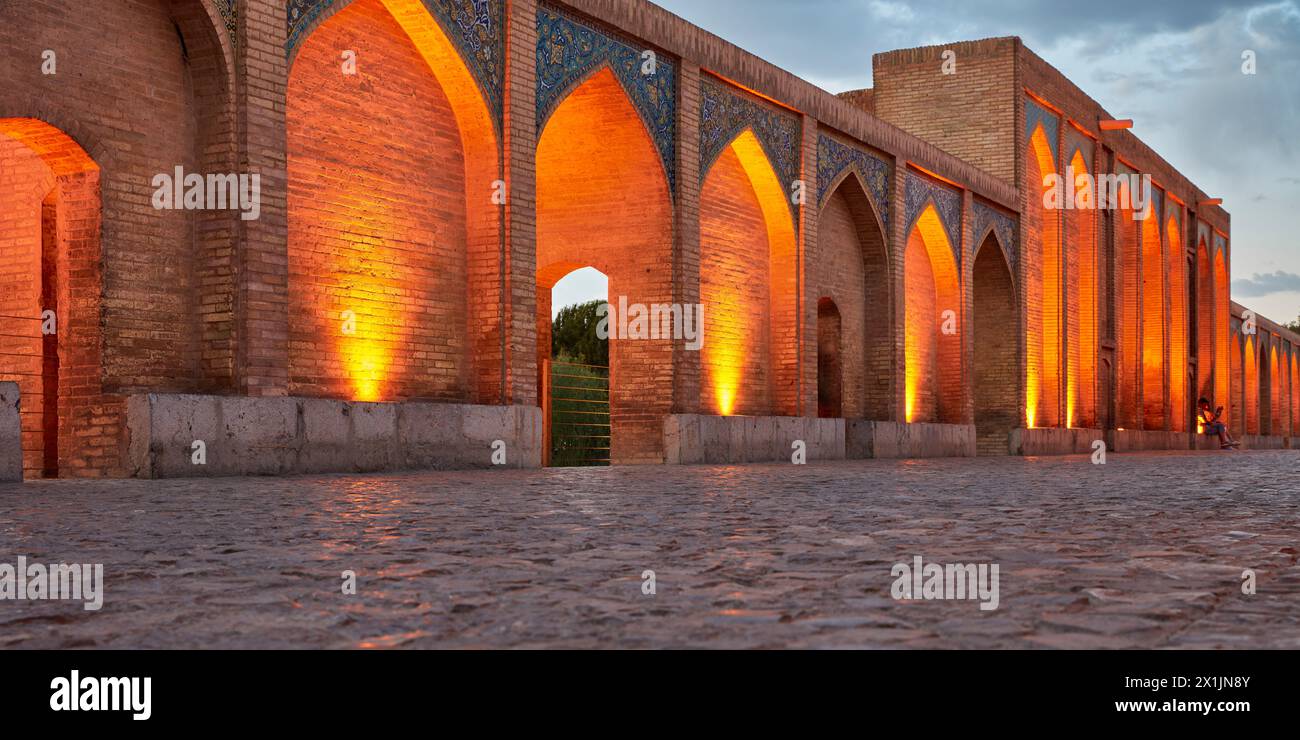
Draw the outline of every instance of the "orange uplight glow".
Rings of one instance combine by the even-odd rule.
[[[1041,252],[1038,260],[1039,280],[1030,283],[1029,292],[1039,299],[1039,309],[1027,323],[1026,406],[1027,425],[1031,428],[1039,426],[1054,426],[1060,423],[1061,325],[1061,280],[1060,211],[1049,209],[1042,202],[1046,176],[1056,173],[1054,155],[1040,124],[1034,130],[1027,159],[1027,182],[1037,198],[1036,204],[1032,203],[1026,216],[1031,224],[1039,227],[1041,235]]]
[[[1096,426],[1096,395],[1098,344],[1097,310],[1099,297],[1098,286],[1097,211],[1088,209],[1066,211],[1073,248],[1070,255],[1070,271],[1073,276],[1068,287],[1071,327],[1067,373],[1067,423],[1071,428]],[[1089,171],[1081,150],[1077,150],[1070,163],[1077,178]]]
[[[413,397],[462,400],[471,397],[476,344],[492,344],[466,334],[465,327],[495,322],[498,300],[488,292],[497,285],[495,260],[500,209],[486,201],[500,168],[496,129],[481,91],[457,49],[421,0],[358,0],[322,22],[300,46],[290,71],[286,98],[288,195],[289,367],[291,393],[367,401],[390,401]],[[366,61],[355,76],[337,74],[338,48],[355,48]],[[402,148],[410,141],[424,142],[426,146]]]
[[[1171,419],[1172,429],[1183,431],[1189,427],[1186,417],[1188,404],[1187,380],[1189,351],[1188,324],[1189,311],[1186,270],[1187,264],[1184,253],[1178,220],[1171,216],[1166,223],[1166,242],[1168,246],[1168,260],[1169,302],[1170,309],[1168,342],[1169,346],[1169,380]]]
[[[1159,215],[1149,211],[1141,221],[1140,229],[1142,264],[1142,321],[1143,413],[1146,429],[1158,430],[1164,428],[1165,388],[1165,355],[1166,347],[1165,290],[1166,270]]]
[[[794,326],[796,288],[794,281],[795,236],[790,207],[765,151],[752,131],[746,130],[714,161],[701,192],[702,209],[701,244],[701,294],[705,307],[707,334],[702,357],[702,402],[720,416],[773,414],[778,404],[773,392],[775,366],[773,359],[787,344],[793,349],[793,334],[786,330]]]
[[[961,305],[956,265],[948,237],[936,210],[931,203],[920,215],[908,239],[905,255],[905,292],[906,298],[905,345],[905,417],[908,423],[927,422],[954,423],[959,415],[960,397],[960,330],[949,335],[943,331],[944,313],[951,310],[959,320]]]

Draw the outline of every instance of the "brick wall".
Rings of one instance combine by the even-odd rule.
[[[1017,315],[1017,297],[1010,270],[995,236],[990,233],[980,246],[974,262],[972,279],[973,299],[973,322],[974,408],[977,437],[981,454],[1006,454],[1008,450],[1008,433],[1021,425],[1018,414]]]
[[[861,229],[878,231],[872,213],[860,211],[866,205],[859,186],[855,184],[842,187],[829,197],[820,215],[817,244],[809,262],[813,275],[812,283],[816,300],[828,299],[834,303],[839,317],[839,346],[833,349],[840,365],[842,414],[843,418],[867,418],[866,391],[868,387],[867,352],[868,334],[879,336],[888,327],[868,318],[867,308],[866,247],[862,242],[859,224],[868,219]],[[871,276],[875,293],[884,282],[879,270],[884,265],[878,237],[872,249],[878,265]],[[857,212],[848,195],[855,186],[862,199],[857,202]],[[819,346],[819,353],[828,350]]]
[[[666,175],[647,130],[623,89],[608,70],[602,70],[572,92],[549,118],[537,146],[537,325],[539,358],[549,355],[550,290],[560,278],[575,269],[591,265],[606,275],[611,302],[617,307],[623,296],[629,305],[673,304],[672,263],[673,215]],[[612,460],[616,463],[658,463],[663,461],[663,419],[671,410],[674,340],[661,334],[659,339],[611,339],[611,416],[613,427]],[[705,308],[706,333],[712,330],[714,315]],[[714,342],[711,333],[705,335],[706,348]]]
[[[44,352],[40,317],[47,303],[43,299],[42,253],[50,220],[42,206],[54,193],[54,176],[50,169],[32,149],[14,139],[0,137],[0,204],[0,380],[17,382],[21,395],[22,446],[24,475],[29,478],[41,476],[44,462],[43,449],[48,416],[43,412],[45,404]]]
[[[214,306],[212,317],[220,313],[224,287],[213,265],[230,246],[230,213],[200,214],[190,211],[158,211],[152,207],[153,177],[182,165],[187,172],[231,171],[229,112],[229,49],[212,23],[210,9],[198,2],[145,1],[128,3],[58,4],[6,3],[0,38],[8,62],[0,68],[0,119],[37,119],[72,138],[81,152],[102,167],[103,174],[60,175],[60,256],[72,265],[71,278],[57,289],[69,299],[60,308],[61,373],[73,379],[62,383],[60,463],[65,475],[121,474],[119,421],[113,413],[119,394],[139,390],[188,391],[219,384],[230,363],[219,358],[228,338],[201,329],[200,306]],[[57,74],[42,74],[43,51],[56,53]],[[105,39],[130,39],[130,43],[105,43]]]
[[[878,53],[873,56],[874,88],[870,97],[876,115],[1009,183],[1015,183],[1016,144],[1015,107],[1018,98],[1014,83],[1015,39],[1003,38]],[[945,52],[952,52],[955,65],[955,74],[944,74]]]
[[[317,28],[298,51],[288,86],[288,258],[290,327],[289,392],[294,395],[383,400],[430,399],[466,402],[472,398],[467,287],[467,206],[464,150],[455,112],[419,50],[379,0],[358,0]],[[341,54],[345,50],[356,52],[357,74],[343,74]],[[479,197],[490,208],[489,191]],[[345,311],[356,322],[345,326]]]
[[[772,351],[769,333],[770,247],[762,207],[737,153],[730,147],[724,150],[707,175],[701,193],[701,255],[700,280],[706,320],[706,343],[702,359],[701,408],[710,414],[772,415],[775,409],[772,382]]]

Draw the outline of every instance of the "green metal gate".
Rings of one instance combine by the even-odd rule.
[[[611,457],[610,379],[608,367],[547,360],[543,364],[543,412],[548,440],[546,465],[560,467],[609,466]]]

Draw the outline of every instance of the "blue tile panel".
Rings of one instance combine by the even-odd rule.
[[[1037,125],[1041,123],[1044,129],[1044,133],[1052,152],[1054,161],[1059,161],[1058,144],[1059,118],[1032,99],[1027,97],[1025,102],[1026,136],[1027,141],[1031,139]]]
[[[975,200],[972,207],[973,231],[975,238],[972,247],[977,250],[989,232],[995,233],[1007,259],[1012,275],[1016,274],[1018,262],[1018,231],[1015,219],[999,210]]]
[[[747,129],[752,130],[765,152],[786,194],[790,195],[801,171],[802,121],[800,117],[714,79],[701,76],[701,163],[700,174],[701,182],[706,178],[713,164],[726,148]],[[787,197],[787,202],[798,230],[798,221],[792,198]]]
[[[482,92],[498,128],[501,124],[503,105],[505,51],[504,0],[421,0],[456,47]],[[290,57],[314,27],[314,22],[333,7],[346,5],[352,0],[287,0],[287,32],[286,55]]]
[[[215,0],[215,4],[218,11],[230,36],[232,43],[236,42],[237,36],[237,0]]]
[[[885,229],[885,233],[889,233],[890,215],[891,165],[883,159],[823,134],[819,136],[818,161],[819,206],[824,205],[832,191],[832,186],[847,170],[855,171],[866,187],[867,193]]]
[[[905,175],[906,181],[905,197],[907,233],[909,234],[927,204],[933,202],[947,233],[957,266],[961,267],[961,222],[962,212],[961,203],[962,197],[960,193],[944,185],[909,170]]]
[[[546,6],[538,6],[537,82],[537,129],[540,134],[550,116],[569,93],[602,67],[608,67],[621,84],[643,120],[661,158],[671,191],[676,192],[677,68],[673,62],[656,53],[652,67],[646,64],[645,50]]]

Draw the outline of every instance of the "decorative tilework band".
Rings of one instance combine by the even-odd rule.
[[[818,151],[818,203],[823,206],[832,192],[832,187],[846,171],[852,170],[857,173],[866,187],[867,193],[888,234],[890,219],[890,197],[891,167],[885,160],[823,134],[819,136]]]
[[[1032,99],[1027,98],[1025,103],[1026,135],[1027,140],[1031,139],[1037,126],[1041,123],[1048,144],[1052,152],[1055,161],[1058,157],[1058,135],[1060,122],[1058,117]]]
[[[974,201],[972,208],[973,230],[975,237],[974,244],[976,250],[989,233],[995,233],[1009,265],[1014,276],[1019,256],[1016,222],[1012,217],[979,201]]]
[[[501,125],[503,106],[505,51],[504,0],[421,0],[459,51],[464,62],[481,89],[497,127]],[[291,57],[313,28],[316,21],[329,11],[347,4],[353,0],[286,0],[287,29],[286,56]]]
[[[802,157],[802,122],[799,117],[712,78],[701,77],[701,161],[700,176],[702,181],[725,148],[747,129],[753,132],[771,163],[779,181],[787,194],[792,192],[794,183],[799,179]],[[792,202],[787,198],[797,230],[798,218]]]
[[[540,134],[550,116],[569,93],[599,69],[608,67],[627,93],[633,105],[641,116],[662,159],[671,192],[676,190],[676,162],[675,157],[677,102],[677,68],[671,61],[649,50],[642,49],[546,6],[538,8],[537,83],[537,129]]]
[[[948,236],[956,263],[960,268],[962,243],[961,236],[961,194],[930,179],[908,170],[906,174],[905,198],[907,231],[911,230],[928,203],[933,203]]]

